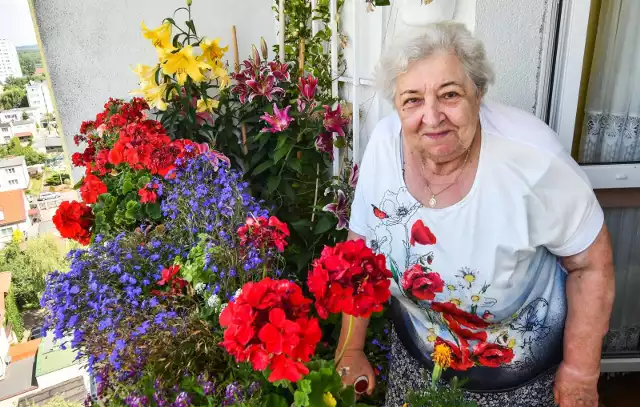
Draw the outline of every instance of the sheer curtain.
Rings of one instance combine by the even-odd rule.
[[[587,98],[579,161],[584,164],[640,162],[640,0],[603,0],[599,20]],[[640,208],[614,208],[605,210],[607,223],[612,236],[616,277],[616,297],[610,331],[605,342],[604,353],[637,352],[640,348],[640,302],[637,297],[640,292]]]

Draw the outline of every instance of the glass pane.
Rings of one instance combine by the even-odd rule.
[[[640,208],[606,208],[605,213],[606,223],[611,234],[613,250],[616,285],[616,296],[610,326],[610,331],[607,335],[604,345],[604,354],[613,354],[636,353],[640,350],[640,302],[637,297],[640,292]]]
[[[603,0],[600,10],[597,26],[597,31],[591,64],[584,115],[582,121],[579,161],[584,164],[640,162],[640,85],[640,23],[640,0]]]

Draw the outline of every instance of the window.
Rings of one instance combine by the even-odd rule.
[[[16,170],[15,172],[15,168],[10,168],[6,169],[6,172],[9,174],[15,174]]]
[[[12,179],[14,180],[9,180],[9,185],[18,185],[19,183],[20,182],[16,179]]]
[[[8,128],[3,127],[2,130],[4,132],[8,132]]]
[[[3,221],[5,219],[3,210],[1,208],[0,210],[0,221]]]
[[[0,237],[2,237],[11,236],[13,232],[12,228],[10,227],[7,227],[0,229]]]

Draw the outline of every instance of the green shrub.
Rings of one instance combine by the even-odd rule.
[[[22,341],[24,332],[24,324],[16,302],[15,297],[13,290],[13,287],[10,287],[8,295],[6,299],[7,321],[11,325],[12,329],[16,334],[18,341]]]
[[[70,175],[67,173],[62,172],[64,173],[55,173],[47,178],[45,182],[45,185],[50,186],[58,186],[70,179]]]

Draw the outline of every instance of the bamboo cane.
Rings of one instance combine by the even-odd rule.
[[[302,77],[304,74],[305,53],[305,40],[306,39],[302,38],[300,39],[299,54],[298,60],[299,66],[299,75]]]
[[[234,70],[237,74],[240,70],[239,52],[236,27],[234,24],[232,27],[232,43],[234,55]],[[246,155],[248,154],[247,141],[247,134],[246,125],[243,123],[241,123],[241,132],[243,153]]]

